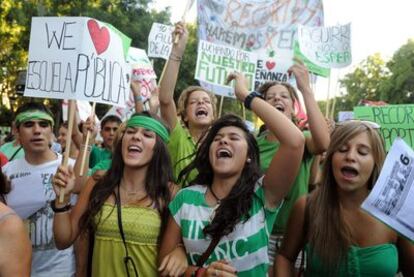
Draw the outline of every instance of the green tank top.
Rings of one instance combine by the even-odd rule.
[[[396,275],[398,268],[398,252],[396,246],[393,244],[387,243],[389,244],[382,244],[373,246],[365,247],[351,246],[348,252],[347,260],[346,264],[341,264],[339,271],[340,272],[334,276],[343,277],[366,277],[370,276],[374,277],[393,277]],[[312,277],[329,276],[326,269],[323,266],[320,260],[314,252],[311,256],[309,255],[310,249],[308,243],[305,247],[307,258],[307,265],[305,273],[305,277]]]
[[[156,209],[136,206],[122,206],[122,223],[129,254],[132,258],[138,270],[139,276],[157,276],[157,241],[160,230],[161,220],[159,213]],[[95,237],[92,261],[92,276],[106,277],[119,276],[127,276],[123,260],[125,254],[125,250],[119,230],[118,226],[116,205],[105,203],[96,218],[98,224]],[[130,274],[134,272],[131,265]]]

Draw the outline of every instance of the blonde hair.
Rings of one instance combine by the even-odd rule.
[[[349,140],[362,133],[366,132],[369,138],[374,162],[374,166],[368,184],[368,188],[372,189],[380,173],[385,156],[384,144],[378,132],[373,127],[366,123],[358,121],[350,121],[339,124],[334,130],[331,136],[331,141],[327,151],[325,161],[323,165],[321,185],[309,198],[309,214],[310,218],[306,220],[309,224],[309,242],[312,250],[310,254],[316,253],[321,260],[325,267],[331,274],[336,275],[335,271],[338,270],[340,263],[346,260],[348,250],[352,243],[352,236],[341,212],[338,193],[337,192],[337,183],[333,174],[332,161],[333,155]]]
[[[178,114],[181,118],[182,121],[188,129],[188,123],[184,121],[184,119],[186,115],[186,110],[188,105],[188,101],[191,94],[196,91],[201,91],[205,92],[209,96],[213,110],[213,117],[216,118],[216,110],[217,100],[214,94],[211,92],[199,86],[190,86],[183,90],[183,91],[179,97],[177,105],[177,110]]]

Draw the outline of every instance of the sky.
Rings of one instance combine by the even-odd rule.
[[[351,65],[346,68],[332,72],[330,96],[334,95],[338,89],[335,81],[346,73],[352,71],[359,63],[370,55],[379,52],[385,60],[390,59],[395,51],[399,49],[410,38],[414,38],[414,0],[395,0],[391,1],[375,0],[323,0],[324,10],[325,26],[340,24],[351,22],[352,33],[351,37],[353,61]],[[172,18],[172,22],[178,21],[181,17],[185,8],[186,0],[156,0],[154,7],[157,9],[162,9],[168,6],[171,7]],[[328,89],[327,80],[319,80],[316,95],[317,100],[322,100],[326,98]],[[196,5],[194,4],[187,17],[187,21],[196,21]]]

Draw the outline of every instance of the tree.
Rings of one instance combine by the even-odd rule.
[[[346,102],[350,103],[352,106],[356,106],[361,100],[366,99],[376,101],[382,100],[381,97],[381,87],[383,83],[389,76],[389,72],[385,65],[384,61],[378,52],[375,55],[369,56],[357,66],[357,68],[351,73],[346,74],[344,78],[339,81],[341,86],[345,88],[348,94],[344,95]]]
[[[389,103],[395,104],[410,103],[414,103],[414,40],[410,40],[395,52],[391,60],[387,64],[390,74],[389,78],[383,82],[381,90],[381,98]]]

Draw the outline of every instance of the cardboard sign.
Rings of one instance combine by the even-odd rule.
[[[140,82],[141,89],[140,93],[144,101],[150,97],[151,97],[151,92],[155,87],[155,83],[153,83],[153,80],[156,80],[157,77],[151,62],[146,54],[145,50],[131,47],[129,49],[127,60],[130,64],[132,69],[132,80]]]
[[[354,119],[354,113],[351,111],[339,111],[338,116],[338,122],[341,122]]]
[[[276,52],[275,50],[271,50],[267,55],[258,55],[257,66],[255,77],[255,89],[257,89],[264,83],[269,81],[288,82],[289,78],[288,69],[293,65],[293,61],[292,52],[289,50],[279,50]],[[296,86],[296,84],[293,85]]]
[[[384,223],[414,242],[414,205],[412,204],[414,201],[414,152],[402,139],[397,138],[393,144],[387,156],[379,177],[376,183],[368,197],[362,204],[363,209]]]
[[[153,23],[148,39],[148,56],[150,57],[168,59],[170,55],[172,47],[172,33],[175,27],[158,23]]]
[[[257,57],[255,53],[245,51],[222,45],[213,44],[200,39],[199,43],[195,79],[225,87],[232,87],[226,84],[227,76],[232,72],[237,71],[243,73],[247,80],[249,85],[249,90],[252,90],[254,86],[254,81],[256,69]]]
[[[342,68],[350,65],[352,61],[351,46],[351,23],[344,25],[339,25],[328,27],[312,27],[300,25],[298,27],[298,40],[300,51],[303,55],[313,63],[319,66],[327,68]]]
[[[271,80],[283,81],[287,78],[285,68],[292,63],[291,59],[294,40],[296,36],[296,25],[301,24],[309,26],[322,26],[324,20],[322,0],[297,1],[291,0],[224,0],[220,1],[214,0],[198,0],[197,4],[198,24],[198,35],[200,39],[213,43],[230,46],[239,49],[256,52],[258,56],[257,73],[257,85]],[[214,88],[214,93],[218,90]]]
[[[312,62],[300,51],[299,44],[296,40],[295,42],[294,45],[294,56],[298,58],[303,61],[309,71],[319,76],[325,77],[329,77],[330,75],[330,69],[328,68],[322,67],[317,65]]]
[[[94,19],[83,17],[34,17],[32,20],[29,51],[29,58],[24,96],[58,99],[70,99],[83,100],[120,106],[124,106],[129,92],[129,68],[126,63],[125,59],[131,40],[112,26]]]
[[[386,149],[389,150],[394,140],[398,137],[404,139],[406,143],[412,147],[414,147],[414,105],[394,105],[366,107],[354,107],[354,115],[356,119],[372,121],[375,122],[381,126],[380,131],[381,135],[385,142]]]

